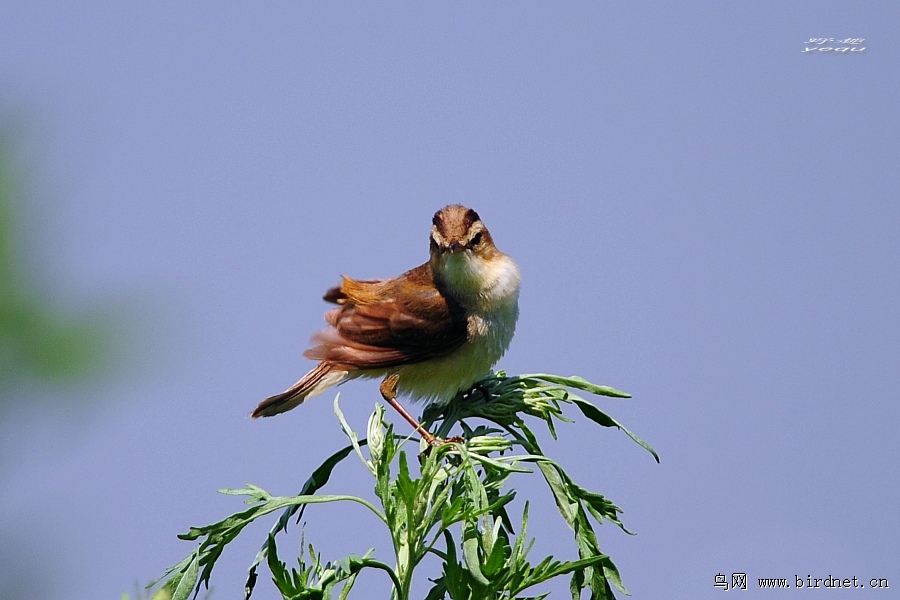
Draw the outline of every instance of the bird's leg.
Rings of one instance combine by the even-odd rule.
[[[445,440],[439,440],[424,428],[415,418],[410,415],[402,405],[396,400],[396,389],[399,378],[398,374],[394,373],[387,376],[381,384],[380,391],[384,399],[419,433],[429,446],[433,446],[441,444]]]

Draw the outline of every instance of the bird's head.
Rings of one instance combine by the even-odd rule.
[[[450,255],[464,253],[485,259],[489,259],[493,253],[497,251],[490,234],[475,210],[459,205],[450,205],[434,213],[430,239],[430,249],[432,258],[446,259]]]
[[[480,293],[488,283],[496,278],[495,270],[505,263],[506,256],[497,249],[488,230],[475,210],[459,205],[450,205],[435,213],[430,238],[430,252],[432,269],[436,277],[444,282],[453,290],[460,293]]]

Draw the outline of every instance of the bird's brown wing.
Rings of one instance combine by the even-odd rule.
[[[397,365],[421,361],[450,352],[460,346],[466,339],[466,320],[464,312],[458,304],[440,292],[433,281],[429,267],[425,264],[394,279],[375,281],[358,281],[345,277],[339,287],[330,289],[323,298],[339,306],[325,314],[330,327],[312,336],[316,345],[303,354],[307,357],[354,369],[388,368]]]

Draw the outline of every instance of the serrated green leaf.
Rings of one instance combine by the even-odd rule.
[[[446,529],[451,524],[459,521],[464,518],[464,507],[466,500],[461,496],[457,496],[448,504],[446,504],[441,514],[441,522],[442,528]]]
[[[273,535],[269,534],[266,545],[267,549],[267,565],[272,575],[273,580],[280,592],[284,595],[293,588],[300,578],[292,577],[286,568],[285,564],[278,559],[275,539]]]
[[[471,576],[467,570],[458,562],[456,551],[456,544],[450,531],[445,529],[443,532],[446,546],[446,558],[444,562],[442,579],[447,590],[452,600],[468,600],[471,595]]]
[[[578,376],[563,377],[549,374],[527,374],[518,376],[521,379],[537,379],[589,392],[596,395],[621,398],[631,398],[632,396],[626,392],[607,386],[594,384]]]
[[[609,581],[613,583],[618,590],[625,594],[630,595],[623,583],[621,576],[617,568],[608,556],[605,556],[602,565],[605,578]]]
[[[190,562],[186,570],[181,576],[172,594],[172,600],[186,600],[194,590],[198,580],[199,574],[199,551],[195,551],[193,559]]]
[[[382,460],[384,452],[385,433],[384,428],[384,409],[380,404],[376,404],[376,407],[369,420],[367,431],[368,431],[367,438],[369,442],[370,453],[374,462]],[[366,461],[367,465],[374,474],[376,471],[371,461]]]
[[[408,506],[414,506],[419,480],[413,480],[410,475],[406,454],[404,451],[399,451],[399,465],[396,483],[398,493],[402,501]]]
[[[569,588],[573,600],[581,600],[581,592],[584,588],[585,582],[585,573],[583,569],[573,571]]]
[[[469,523],[464,527],[462,544],[464,561],[466,566],[467,571],[471,574],[472,578],[480,584],[486,587],[490,585],[490,583],[483,574],[480,567],[481,562],[478,551],[479,543],[479,538],[477,529],[474,524]]]
[[[432,581],[434,584],[427,594],[424,600],[445,600],[448,591],[446,586],[444,577],[440,577]]]
[[[495,537],[493,545],[487,558],[482,566],[482,572],[488,577],[492,577],[497,574],[506,563],[507,555],[507,551],[509,548],[507,541],[501,537]]]
[[[349,445],[330,456],[320,465],[313,472],[303,485],[298,495],[311,495],[326,485],[335,467],[354,450],[354,445]],[[245,598],[249,599],[255,586],[257,566],[266,558],[266,543],[264,543],[248,569],[248,577],[245,587]],[[289,523],[294,514],[303,509],[305,505],[287,507],[277,522],[269,531],[272,536],[287,529]],[[364,439],[359,445],[364,445],[368,442]]]
[[[644,448],[653,455],[657,462],[659,462],[659,456],[652,447],[614,419],[586,400],[579,398],[572,398],[573,401],[586,417],[601,425],[608,427],[616,427],[620,429],[634,441]]]
[[[339,406],[339,399],[340,395],[338,392],[333,402],[333,410],[346,437],[347,437],[361,462],[374,474],[375,470],[371,461],[367,460],[362,453],[358,435],[348,424]]]

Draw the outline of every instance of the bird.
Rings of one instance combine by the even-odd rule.
[[[446,405],[461,391],[469,390],[492,369],[506,351],[512,340],[519,314],[520,269],[512,258],[499,250],[476,210],[455,203],[438,210],[432,218],[428,261],[396,277],[379,280],[356,280],[343,275],[339,286],[327,290],[322,299],[337,306],[324,314],[328,327],[314,334],[304,356],[319,363],[286,391],[264,399],[251,413],[252,418],[273,416],[292,409],[328,389],[355,378],[383,378],[380,388],[381,395],[431,445],[442,443],[417,422],[397,400],[398,396]]]

